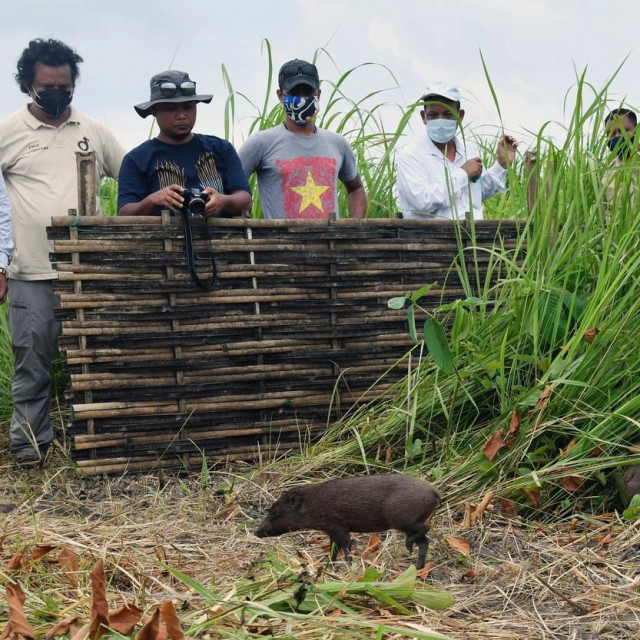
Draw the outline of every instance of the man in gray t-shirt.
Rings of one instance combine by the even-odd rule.
[[[346,139],[341,135],[317,128],[314,122],[320,94],[318,73],[315,65],[297,59],[286,63],[280,70],[278,96],[287,114],[283,124],[251,135],[238,151],[246,177],[257,172],[259,193],[264,218],[326,219],[338,212],[338,179],[344,183],[347,191],[350,217],[363,218],[366,211],[366,194],[359,175],[354,155]]]

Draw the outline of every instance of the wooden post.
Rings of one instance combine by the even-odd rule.
[[[76,154],[78,186],[78,215],[83,216],[96,216],[96,167],[95,152],[91,151],[84,152],[79,150]]]

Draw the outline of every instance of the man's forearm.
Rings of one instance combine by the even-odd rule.
[[[127,203],[120,208],[117,215],[122,216],[148,216],[156,214],[155,205],[149,195],[145,198],[138,203]]]
[[[366,193],[364,187],[360,187],[348,193],[348,204],[350,216],[352,218],[364,218],[366,213],[367,203]]]

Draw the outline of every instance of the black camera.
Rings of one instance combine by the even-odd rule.
[[[197,189],[183,189],[180,195],[182,196],[184,200],[181,210],[181,215],[198,216],[203,216],[205,210],[206,204],[210,200],[209,194],[203,192]]]

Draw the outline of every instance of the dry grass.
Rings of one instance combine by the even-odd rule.
[[[382,534],[382,545],[371,556],[356,555],[352,564],[325,565],[326,537],[317,533],[292,534],[273,539],[258,539],[251,533],[261,514],[294,470],[284,465],[262,469],[239,466],[188,476],[163,473],[105,478],[79,478],[59,448],[43,472],[17,472],[7,455],[0,458],[0,574],[5,582],[13,578],[22,585],[28,597],[24,608],[38,635],[46,633],[56,620],[71,612],[87,619],[91,604],[88,572],[100,557],[106,561],[110,606],[132,603],[146,610],[169,597],[176,602],[186,634],[216,638],[257,637],[337,638],[354,637],[407,638],[420,632],[435,631],[454,639],[569,639],[640,638],[640,523],[629,525],[612,514],[599,518],[581,516],[546,527],[509,519],[490,511],[473,528],[461,529],[463,505],[446,503],[434,518],[426,584],[453,593],[456,603],[444,611],[433,611],[405,602],[405,613],[368,596],[336,596],[335,606],[324,605],[309,614],[292,612],[269,615],[266,602],[282,588],[292,589],[301,574],[307,582],[347,582],[358,579],[368,566],[384,572],[383,581],[391,581],[412,562],[399,534]],[[4,569],[14,553],[38,543],[57,546],[58,550],[14,573]],[[75,578],[50,561],[62,547],[80,555],[80,564]],[[447,535],[468,540],[472,551],[468,557],[451,548]],[[355,545],[360,553],[367,545],[367,536],[358,536]],[[176,572],[188,575],[195,583],[184,584]],[[9,611],[2,605],[0,618],[5,621]],[[358,630],[353,620],[365,621],[367,625]]]

